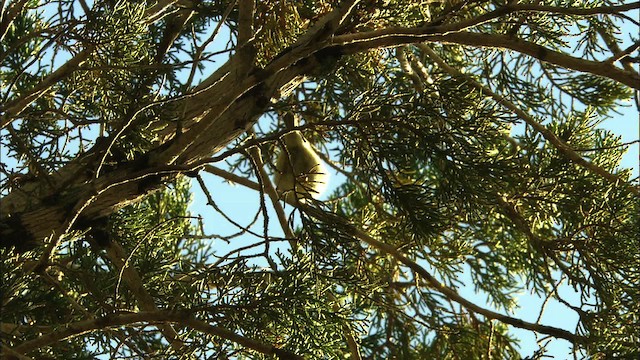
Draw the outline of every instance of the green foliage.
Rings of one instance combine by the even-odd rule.
[[[215,358],[264,359],[297,355],[312,359],[354,359],[354,345],[365,359],[446,359],[521,358],[513,328],[536,332],[541,337],[569,339],[577,356],[596,358],[635,358],[640,337],[640,203],[631,170],[620,168],[625,147],[621,138],[600,127],[632,94],[630,87],[579,65],[589,61],[604,61],[626,44],[617,32],[618,23],[633,24],[624,13],[610,10],[584,15],[569,11],[613,4],[600,1],[540,1],[529,4],[538,9],[514,12],[495,1],[420,2],[405,0],[359,2],[335,29],[321,22],[337,12],[339,1],[256,1],[251,27],[245,25],[236,1],[175,2],[158,14],[151,11],[157,2],[102,1],[91,4],[64,0],[49,5],[27,0],[10,23],[0,45],[2,93],[2,192],[15,206],[0,218],[1,235],[24,226],[21,236],[55,223],[43,245],[22,253],[3,245],[0,251],[1,344],[35,358]],[[212,154],[239,178],[204,166],[230,182],[264,190],[271,174],[286,129],[279,117],[288,111],[301,116],[300,130],[339,173],[330,197],[273,213],[268,190],[259,193],[256,214],[226,212],[216,200],[227,195],[199,172]],[[550,300],[579,317],[576,331],[543,327],[514,317],[523,293]],[[565,57],[580,57],[566,66],[540,54],[531,57],[502,46],[509,39],[528,46],[534,43]],[[334,46],[299,60],[308,48],[296,48],[297,40],[317,28],[336,31],[304,46]],[[213,216],[193,215],[191,181],[180,173],[196,178]],[[462,30],[486,35],[490,41],[482,46],[437,40]],[[255,58],[243,59],[237,45],[238,32],[253,28],[250,46]],[[86,59],[52,80],[52,73],[85,50]],[[141,321],[112,325],[108,322],[133,313],[149,316]],[[270,99],[273,85],[293,88],[288,97]],[[225,152],[184,155],[203,144]],[[305,207],[337,215],[342,221],[330,221]],[[206,78],[228,59],[232,62],[212,80]],[[160,47],[170,29],[175,31],[166,52]],[[188,21],[176,30],[171,28],[181,15]],[[247,99],[252,103],[240,109],[231,106]],[[543,345],[532,356],[549,356]],[[574,290],[577,296],[565,298],[562,289]],[[162,151],[181,147],[169,157]],[[263,157],[250,156],[258,146]],[[460,297],[471,289],[477,297]],[[185,318],[158,318],[183,313]],[[254,132],[242,132],[255,121]],[[97,208],[117,196],[119,201]],[[633,51],[626,64],[633,67]],[[281,60],[282,68],[269,67]]]
[[[183,180],[175,183],[172,187],[156,193],[143,202],[126,208],[111,216],[108,225],[83,234],[72,234],[60,244],[59,256],[51,262],[55,264],[48,271],[35,274],[28,271],[32,263],[21,263],[21,273],[4,268],[2,273],[6,275],[1,290],[3,302],[2,313],[3,323],[19,324],[19,329],[9,333],[5,339],[7,346],[19,342],[37,339],[44,332],[59,330],[63,325],[84,318],[109,314],[117,309],[136,308],[136,303],[130,290],[122,284],[122,271],[109,262],[95,236],[96,230],[104,232],[108,238],[102,240],[118,239],[127,254],[126,264],[140,268],[146,284],[152,285],[148,289],[153,295],[166,300],[165,306],[177,306],[188,301],[190,305],[195,298],[184,299],[183,295],[189,293],[186,283],[184,287],[167,286],[168,278],[172,271],[180,268],[183,261],[184,247],[190,247],[184,235],[196,233],[186,208],[190,201],[189,183]],[[101,353],[107,353],[114,343],[126,338],[150,351],[159,351],[163,346],[157,334],[129,333],[126,327],[84,337],[74,337],[49,349],[45,348],[37,355],[71,358],[88,358]],[[2,251],[3,266],[17,255],[7,251]],[[40,324],[34,327],[28,325],[34,323]]]

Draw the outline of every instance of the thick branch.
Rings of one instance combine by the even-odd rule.
[[[626,71],[617,67],[611,63],[588,60],[571,56],[531,42],[515,39],[507,35],[474,33],[465,31],[451,32],[451,26],[429,26],[418,28],[403,28],[389,29],[353,34],[337,36],[333,38],[332,45],[338,45],[342,47],[345,53],[355,53],[377,48],[395,47],[399,45],[426,42],[434,42],[449,43],[481,47],[508,49],[533,57],[541,61],[577,71],[588,73],[608,78],[636,89],[640,89],[640,75],[634,72]]]
[[[504,16],[519,13],[545,13],[548,15],[556,14],[580,16],[590,16],[602,14],[616,14],[640,8],[640,2],[615,6],[606,6],[590,8],[585,8],[581,7],[575,8],[570,8],[532,4],[518,4],[514,2],[510,2],[494,10],[481,15],[454,23],[437,27],[441,28],[442,34],[465,30],[482,24],[497,20]]]
[[[504,35],[492,35],[464,32],[432,37],[431,41],[453,42],[459,44],[486,47],[494,47],[513,50],[533,57],[541,61],[560,66],[565,68],[609,78],[623,84],[636,89],[640,89],[640,77],[639,73],[626,71],[606,62],[593,61],[575,57],[529,42],[520,40],[516,40]]]
[[[254,0],[239,0],[238,9],[239,14],[238,17],[238,47],[242,47],[244,45],[249,42],[253,35],[253,21],[255,9],[255,5]]]
[[[319,40],[327,37],[322,26],[314,26],[308,33],[307,41],[300,42],[298,47],[286,51],[263,69],[254,68],[247,72],[234,71],[238,65],[233,58],[200,86],[193,95],[176,102],[177,107],[184,105],[186,130],[177,137],[173,134],[166,134],[164,144],[133,161],[120,163],[109,171],[99,173],[99,178],[93,178],[102,153],[91,152],[67,165],[51,176],[51,184],[39,181],[4,197],[0,205],[3,222],[12,222],[11,226],[3,228],[3,244],[32,242],[38,244],[71,216],[75,218],[79,214],[71,213],[79,199],[91,199],[91,204],[82,208],[82,216],[86,221],[108,215],[116,209],[139,199],[162,184],[177,173],[176,169],[186,167],[217,152],[248,129],[268,107],[271,99],[280,97],[281,88],[288,88],[302,81],[302,75],[310,72],[319,66],[319,61],[315,53],[327,44]],[[342,18],[342,12],[336,12],[327,16]],[[6,220],[12,214],[12,219]]]

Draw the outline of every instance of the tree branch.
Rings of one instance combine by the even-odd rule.
[[[574,343],[585,343],[589,340],[584,337],[571,333],[563,329],[528,322],[492,311],[481,307],[461,296],[454,290],[446,286],[435,278],[425,269],[414,261],[408,258],[395,247],[377,240],[365,232],[357,228],[346,220],[339,216],[307,205],[302,205],[303,210],[311,216],[324,222],[346,230],[347,233],[357,238],[380,251],[391,256],[409,268],[421,277],[428,285],[441,293],[451,300],[463,306],[469,310],[480,314],[484,316],[488,319],[494,319],[515,327],[533,331],[564,339]]]
[[[438,42],[472,46],[513,50],[522,54],[528,55],[541,61],[580,72],[589,73],[614,80],[635,89],[640,89],[640,74],[621,69],[605,61],[595,61],[574,57],[531,42],[515,39],[507,35],[493,34],[486,34],[455,30],[456,26],[428,26],[417,28],[402,28],[388,29],[352,34],[335,36],[332,40],[332,45],[339,45],[345,53],[351,54],[377,48],[384,48],[423,42]]]
[[[205,165],[204,168],[205,171],[217,176],[221,177],[231,182],[239,184],[257,191],[261,191],[260,185],[246,178],[219,168],[212,165]]]
[[[237,40],[239,49],[243,46],[248,43],[253,36],[253,21],[255,10],[255,4],[254,0],[239,0],[238,7],[238,36]]]
[[[110,241],[104,247],[108,258],[118,270],[119,274],[119,279],[123,279],[138,302],[139,308],[145,311],[157,311],[158,309],[152,296],[148,293],[138,272],[129,261],[132,254],[127,255],[125,251],[119,243],[114,239],[109,239]],[[169,324],[161,324],[158,328],[174,350],[179,351],[184,344],[175,329]]]
[[[508,3],[503,7],[509,9],[515,12],[542,12],[554,14],[573,15],[584,16],[606,14],[616,14],[629,11],[631,10],[640,9],[640,1],[637,2],[611,6],[600,6],[589,8],[579,7],[579,8],[551,6],[534,4],[526,4]]]
[[[635,194],[640,196],[640,189],[628,183],[616,175],[609,172],[603,168],[588,161],[582,157],[572,148],[546,127],[537,121],[531,116],[503,96],[494,92],[490,89],[468,75],[462,73],[456,69],[450,66],[436,53],[426,45],[420,44],[417,46],[422,50],[440,66],[451,75],[465,78],[469,84],[486,94],[487,94],[497,102],[514,113],[539,133],[557,149],[562,155],[576,164],[605,179],[614,185],[622,185]]]
[[[146,326],[146,324],[169,323],[174,323],[192,328],[196,330],[234,342],[249,349],[268,355],[275,355],[280,359],[286,360],[295,359],[304,359],[300,356],[266,343],[245,337],[218,326],[211,325],[194,317],[189,311],[159,310],[157,311],[144,311],[136,313],[122,314],[112,314],[89,320],[85,320],[67,324],[61,329],[23,343],[14,348],[14,352],[22,354],[50,345],[63,340],[96,330],[101,330],[106,328],[124,326]]]
[[[378,241],[365,232],[357,228],[346,220],[337,215],[316,208],[305,204],[300,204],[299,208],[311,216],[328,224],[336,224],[335,226],[348,230],[348,233],[382,252],[391,256],[408,267],[426,280],[427,284],[444,295],[449,299],[458,303],[468,309],[484,316],[489,319],[494,319],[518,328],[534,331],[567,340],[573,343],[587,343],[587,338],[574,334],[562,329],[528,322],[501,314],[481,307],[463,297],[453,290],[443,284],[434,277],[425,269],[412,260],[407,258],[397,249],[391,245]],[[243,183],[252,183],[249,179],[239,184],[255,189],[260,189],[259,185],[254,183],[248,186]]]
[[[79,66],[89,58],[93,51],[93,47],[89,47],[82,51],[39,82],[33,89],[21,96],[9,102],[0,108],[2,111],[2,115],[0,115],[0,130],[10,123],[28,106],[48,91],[54,85],[58,82],[70,76],[78,70]]]

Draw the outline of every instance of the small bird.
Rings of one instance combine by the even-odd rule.
[[[294,130],[282,136],[285,147],[279,154],[276,164],[275,182],[278,193],[287,202],[292,204],[303,203],[310,198],[317,198],[326,190],[329,178],[329,174],[325,165],[313,148],[308,140],[307,141],[299,130]],[[287,129],[292,129],[298,126],[298,120],[293,114],[288,113],[284,115],[285,125]]]

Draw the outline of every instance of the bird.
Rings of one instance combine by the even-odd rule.
[[[293,113],[286,113],[283,117],[286,128],[292,130],[284,135],[282,139],[284,146],[277,158],[276,165],[275,180],[277,193],[289,204],[304,203],[311,198],[317,199],[327,189],[329,178],[329,173],[325,165],[310,143],[299,130],[293,130],[298,124],[298,119]]]

